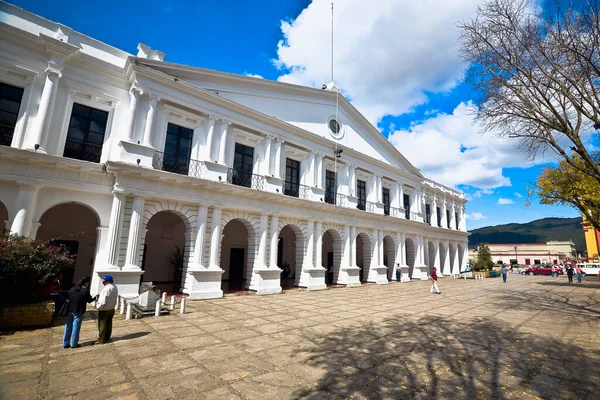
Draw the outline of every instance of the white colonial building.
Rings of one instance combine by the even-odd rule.
[[[92,275],[94,292],[98,290],[100,275],[112,274],[122,294],[136,295],[142,280],[170,286],[195,298],[222,297],[223,289],[241,287],[261,293],[279,293],[286,285],[322,290],[329,284],[358,285],[362,282],[389,283],[399,270],[403,281],[426,278],[434,265],[445,275],[457,273],[468,260],[464,194],[426,179],[336,90],[316,89],[164,62],[165,54],[140,44],[135,56],[11,5],[0,2],[0,219],[12,233],[42,240],[54,239],[78,255],[73,280]]]

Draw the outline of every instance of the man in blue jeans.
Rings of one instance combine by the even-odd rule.
[[[502,275],[503,281],[503,283],[505,283],[507,282],[507,278],[508,268],[504,265],[503,264],[500,270],[500,271]]]
[[[68,312],[64,330],[63,345],[64,348],[75,348],[80,347],[78,343],[82,319],[86,309],[86,304],[93,301],[88,288],[90,282],[90,278],[84,278],[70,290],[67,296],[68,306],[67,312]]]

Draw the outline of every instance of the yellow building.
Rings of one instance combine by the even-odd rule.
[[[584,235],[586,243],[587,255],[587,262],[599,262],[600,246],[600,232],[596,230],[593,226],[586,221],[585,216],[583,219],[583,224]]]

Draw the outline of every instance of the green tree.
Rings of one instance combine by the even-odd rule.
[[[490,249],[485,243],[481,243],[478,247],[478,252],[477,257],[473,265],[475,271],[479,271],[492,270],[494,263],[492,259]]]

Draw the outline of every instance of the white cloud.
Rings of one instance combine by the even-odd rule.
[[[524,196],[518,192],[516,192],[515,191],[514,196],[518,198],[522,198]]]
[[[264,79],[264,77],[258,74],[248,73],[249,72],[244,72],[245,77],[246,76],[262,79]]]
[[[512,199],[500,198],[498,200],[498,204],[501,205],[505,205],[514,204],[514,201]]]
[[[472,213],[466,213],[465,215],[466,219],[473,220],[479,220],[487,218],[481,213],[479,212],[474,212]]]
[[[424,0],[420,1],[402,0],[379,0],[376,6],[361,0],[345,0],[335,3],[334,31],[335,47],[335,78],[344,93],[370,121],[376,123],[385,115],[399,115],[427,101],[427,92],[440,93],[450,91],[463,78],[463,66],[458,53],[458,30],[455,23],[473,16],[480,0]],[[330,80],[331,75],[330,66],[330,0],[314,0],[294,21],[282,21],[281,27],[284,38],[278,45],[277,54],[274,64],[282,69],[283,73],[278,80],[315,87],[321,87],[321,82]]]

